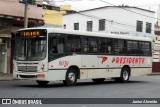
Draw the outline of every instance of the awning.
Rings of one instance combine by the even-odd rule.
[[[4,29],[0,29],[0,38],[11,38],[11,30],[8,28],[2,28]]]
[[[0,38],[11,38],[11,35],[9,34],[0,34]]]

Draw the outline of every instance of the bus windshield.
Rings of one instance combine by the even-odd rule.
[[[15,60],[26,61],[36,61],[43,60],[46,56],[46,37],[31,37],[27,38],[21,37],[23,38],[16,38],[15,43],[15,47],[14,58]]]

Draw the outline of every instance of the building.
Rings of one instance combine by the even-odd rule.
[[[45,4],[41,5],[39,4],[38,6],[43,8],[43,19],[45,23],[45,25],[43,26],[48,27],[57,27],[55,28],[60,27],[61,29],[62,25],[62,18],[63,14],[65,14],[69,12],[72,12],[71,7],[70,5],[61,5],[60,7],[52,5]]]
[[[160,5],[158,6],[157,15],[157,19],[160,19]],[[160,26],[160,20],[157,21],[157,26]]]
[[[154,44],[153,57],[153,72],[160,72],[160,27],[159,26],[155,26],[155,35]]]
[[[10,74],[12,71],[12,62],[14,47],[14,42],[13,40],[15,36],[15,32],[19,29],[23,28],[24,20],[24,4],[19,3],[19,0],[0,0],[0,5],[1,3],[0,10],[0,73],[5,73]],[[28,27],[31,27],[40,26],[44,24],[42,17],[42,8],[39,8],[35,6],[31,5],[29,5],[28,14],[29,21],[28,23]]]
[[[86,31],[102,32],[106,33],[115,34],[132,35],[133,36],[143,36],[147,37],[154,38],[154,24],[155,20],[154,18],[155,12],[153,11],[148,10],[139,8],[138,7],[120,6],[104,6],[106,7],[102,7],[86,10],[75,13],[69,14],[65,14],[63,17],[63,24],[64,28],[69,29],[79,30]]]
[[[158,6],[157,17],[157,21],[155,25],[155,34],[154,43],[153,58],[153,65],[152,69],[153,67],[153,72],[160,72],[160,5]]]

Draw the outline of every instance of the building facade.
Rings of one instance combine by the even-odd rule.
[[[67,29],[72,29],[77,30],[88,31],[101,32],[113,34],[131,35],[134,36],[142,36],[147,37],[154,38],[154,18],[155,12],[148,10],[143,9],[135,7],[121,6],[106,6],[104,7],[96,8],[94,9],[86,10],[71,14],[67,14],[63,16],[63,27]]]
[[[9,74],[12,73],[12,63],[14,47],[14,42],[15,32],[19,29],[23,28],[24,24],[24,4],[19,3],[19,0],[0,0],[0,5],[1,3],[0,10],[0,75],[1,73],[5,73]],[[39,26],[44,24],[42,17],[42,8],[39,8],[35,6],[31,5],[29,5],[28,12],[28,16],[29,20],[28,23],[28,27],[32,27]]]
[[[60,27],[61,29],[62,25],[62,18],[63,14],[66,14],[66,12],[71,10],[71,6],[69,5],[62,5],[59,7],[51,5],[46,5],[42,4],[44,5],[38,5],[43,8],[43,19],[45,23],[45,25],[43,26],[48,27],[52,27],[59,28]]]
[[[155,36],[153,44],[154,43],[153,57],[153,67],[152,67],[154,72],[160,72],[160,28],[157,24],[155,27]]]

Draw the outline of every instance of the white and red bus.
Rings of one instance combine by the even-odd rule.
[[[144,37],[138,37],[122,35],[113,35],[104,33],[90,32],[86,32],[70,30],[50,28],[27,28],[29,29],[24,29],[17,31],[15,42],[15,48],[13,65],[14,67],[14,78],[19,79],[29,79],[36,80],[39,85],[47,85],[49,81],[63,80],[63,83],[70,86],[75,85],[78,79],[91,79],[95,82],[103,82],[107,78],[111,78],[118,82],[128,82],[131,75],[132,76],[137,76],[144,75],[148,74],[152,72],[152,40],[148,38]]]

